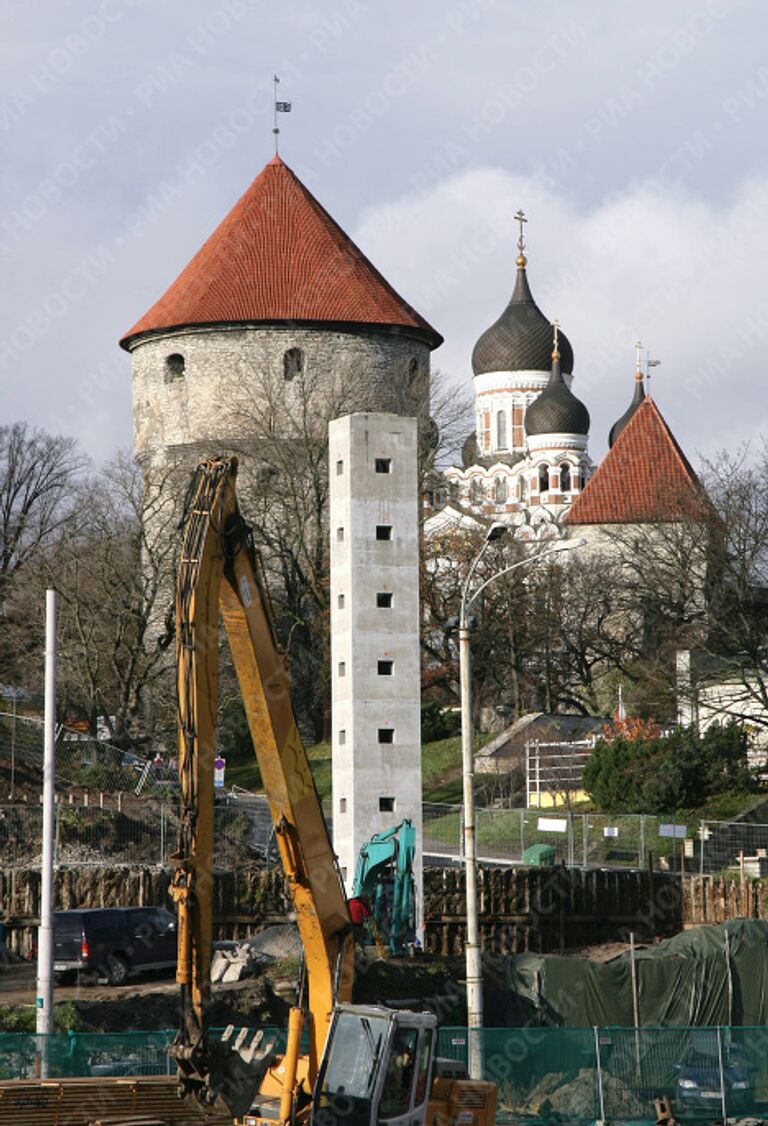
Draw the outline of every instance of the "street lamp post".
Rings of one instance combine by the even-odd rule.
[[[482,547],[472,563],[462,587],[459,620],[459,656],[463,793],[463,850],[465,870],[466,914],[466,941],[465,945],[468,1040],[468,1068],[471,1079],[482,1079],[482,1043],[479,1031],[483,1025],[483,984],[477,888],[477,850],[474,793],[474,761],[472,738],[471,660],[468,615],[471,605],[490,583],[518,568],[540,560],[550,555],[580,547],[586,541],[579,539],[558,541],[539,553],[517,561],[488,578],[470,595],[471,581],[488,545],[507,533],[509,526],[496,521],[489,529]]]

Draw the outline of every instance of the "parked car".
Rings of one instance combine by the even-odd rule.
[[[129,907],[124,908],[82,909],[54,912],[54,974],[61,979],[79,972],[86,977],[105,978],[113,985],[121,985],[133,974],[145,971],[175,967],[177,955],[176,919],[169,911],[156,907]]]
[[[720,1051],[715,1033],[702,1031],[699,1035],[695,1033],[687,1049],[676,1066],[676,1101],[680,1118],[722,1116],[723,1087],[721,1083]],[[755,1070],[739,1044],[722,1044],[722,1069],[726,1107],[729,1115],[748,1112],[752,1109],[755,1099]]]

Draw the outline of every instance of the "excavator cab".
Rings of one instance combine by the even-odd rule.
[[[436,1017],[432,1014],[390,1010],[379,1006],[342,1005],[336,1009],[329,1033],[326,1049],[314,1090],[312,1126],[424,1126],[430,1094],[436,1035]]]

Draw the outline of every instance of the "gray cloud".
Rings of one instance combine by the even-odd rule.
[[[2,38],[0,250],[6,293],[0,312],[0,364],[4,414],[77,435],[97,459],[131,442],[129,362],[115,342],[170,283],[269,157],[271,146],[270,77],[277,70],[294,108],[282,135],[284,156],[344,227],[358,234],[375,261],[447,337],[442,364],[461,377],[475,336],[499,313],[511,285],[509,206],[525,205],[531,214],[531,278],[544,309],[561,317],[576,347],[579,385],[592,410],[598,441],[630,392],[633,337],[642,333],[664,361],[657,375],[660,403],[688,449],[711,449],[761,431],[760,216],[751,213],[768,170],[760,144],[768,99],[768,71],[763,60],[764,7],[759,0],[651,0],[636,11],[606,0],[523,2],[519,0],[395,0],[384,9],[368,0],[297,0],[283,7],[250,0],[40,0],[34,5],[6,5]],[[388,239],[375,234],[384,219],[391,224]],[[420,213],[418,232],[407,224]]]

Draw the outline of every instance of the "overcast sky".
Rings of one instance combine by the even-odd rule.
[[[515,210],[526,210],[530,282],[544,313],[560,320],[575,350],[575,390],[591,410],[593,458],[604,455],[607,429],[631,399],[636,338],[663,362],[655,369],[651,391],[690,458],[761,438],[768,424],[764,389],[768,330],[768,153],[766,141],[768,7],[763,0],[647,0],[640,6],[608,0],[388,0],[289,0],[89,0],[2,1],[0,132],[2,143],[0,358],[3,421],[21,420],[77,437],[97,462],[131,443],[130,361],[116,341],[160,296],[272,155],[272,74],[294,111],[281,117],[283,158],[398,289],[446,338],[433,363],[469,387],[471,346],[505,306],[514,283]]]

